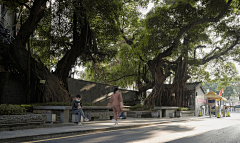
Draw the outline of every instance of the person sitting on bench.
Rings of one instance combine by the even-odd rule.
[[[81,116],[83,116],[85,122],[86,120],[86,122],[90,120],[86,118],[83,113],[82,108],[81,96],[79,95],[77,95],[75,99],[76,100],[73,100],[71,105],[72,107],[72,114],[78,114],[78,125],[82,125],[81,122]]]

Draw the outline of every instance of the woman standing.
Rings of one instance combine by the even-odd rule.
[[[114,93],[112,94],[110,99],[109,102],[108,106],[110,106],[110,103],[113,109],[114,117],[115,118],[111,120],[116,124],[114,125],[118,124],[117,120],[120,115],[121,111],[122,113],[123,106],[123,102],[121,93],[118,91],[118,88],[115,88],[114,91]]]

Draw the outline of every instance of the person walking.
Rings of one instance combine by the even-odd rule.
[[[85,122],[89,121],[90,120],[86,118],[83,113],[82,108],[81,96],[79,95],[77,95],[75,99],[76,100],[73,100],[71,105],[72,107],[72,114],[78,114],[78,125],[82,125],[81,122],[81,116],[83,116]]]
[[[117,120],[120,115],[121,111],[122,113],[123,105],[123,101],[121,93],[118,91],[118,88],[115,88],[114,91],[114,93],[112,94],[108,104],[108,107],[112,106],[114,115],[114,119],[111,120],[115,123],[116,126],[118,124]]]

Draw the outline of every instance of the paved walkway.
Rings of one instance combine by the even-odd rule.
[[[44,128],[28,129],[24,130],[6,131],[0,131],[0,142],[12,142],[29,141],[58,137],[87,133],[98,132],[109,130],[114,130],[128,128],[132,128],[157,124],[160,124],[172,122],[177,122],[193,120],[202,119],[207,117],[191,117],[171,118],[131,118],[129,117],[126,119],[119,120],[119,124],[115,126],[111,120],[97,121],[93,121],[85,122],[84,121],[82,126],[78,126],[78,125],[73,123],[63,124],[48,124],[44,125]]]

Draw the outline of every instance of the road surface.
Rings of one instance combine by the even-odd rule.
[[[64,138],[57,138],[46,140],[40,140],[35,142],[48,143],[75,143],[79,142],[84,143],[84,142],[89,143],[146,143],[152,143],[156,142],[163,143],[161,142],[178,143],[240,143],[240,113],[231,113],[231,117],[219,118],[215,118],[217,117],[199,119],[192,121],[178,122],[163,124],[148,126],[139,128],[116,130],[118,131],[109,131],[97,133],[89,134],[84,134],[77,136],[67,136]]]

